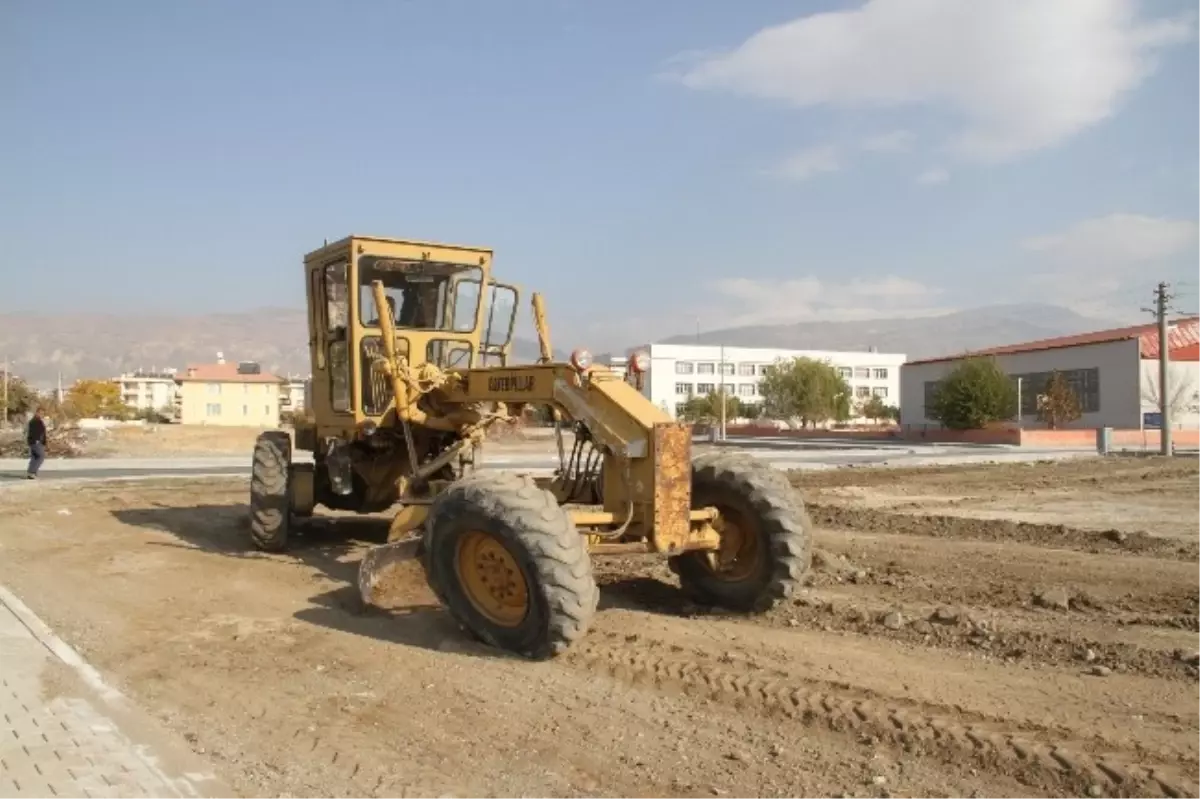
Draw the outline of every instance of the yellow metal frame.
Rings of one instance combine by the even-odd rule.
[[[505,406],[548,405],[556,415],[584,423],[605,454],[603,462],[604,511],[573,511],[573,518],[583,533],[599,538],[594,549],[675,553],[695,549],[714,549],[720,544],[715,509],[691,509],[691,434],[689,426],[677,422],[609,368],[597,366],[582,371],[567,363],[553,363],[542,297],[534,295],[533,308],[543,359],[536,365],[442,369],[424,362],[430,341],[452,339],[469,345],[477,359],[490,298],[492,254],[491,249],[352,235],[305,256],[313,372],[312,423],[297,429],[297,448],[313,449],[324,437],[351,438],[368,420],[383,426],[402,422],[457,433],[462,443],[480,441],[488,424],[503,416]],[[457,264],[479,269],[480,295],[473,331],[395,329],[391,314],[381,314],[380,327],[364,327],[359,262],[367,256]],[[327,354],[330,343],[325,317],[323,271],[331,264],[346,264],[349,412],[334,411]],[[399,487],[407,507],[397,516],[389,537],[394,538],[420,526],[427,507],[403,489],[404,470],[399,462],[366,482]],[[392,400],[382,414],[368,415],[363,411],[362,374],[374,368],[390,382]],[[363,363],[362,341],[379,335],[384,353],[371,363]],[[386,308],[383,285],[371,285],[374,306]],[[496,403],[499,414],[486,414],[479,408]],[[396,347],[399,340],[407,341],[407,351]]]

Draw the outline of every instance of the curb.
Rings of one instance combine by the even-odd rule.
[[[108,684],[97,670],[86,661],[75,649],[62,639],[47,625],[19,598],[4,586],[0,584],[0,604],[10,611],[41,645],[71,669],[116,713],[132,715],[139,711],[125,694]],[[135,745],[131,748],[134,756],[143,763],[153,776],[182,796],[198,797],[203,795],[197,789],[197,783],[218,783],[213,773],[188,773],[181,777],[174,778],[163,772],[158,765],[158,758],[146,751],[146,746]],[[224,786],[219,786],[223,792],[229,790]]]
[[[77,651],[59,637],[27,606],[4,586],[0,584],[0,603],[13,613],[38,641],[61,661],[75,670],[88,686],[97,691],[104,700],[121,708],[128,707],[128,700],[123,693],[107,684],[99,673],[79,655]]]

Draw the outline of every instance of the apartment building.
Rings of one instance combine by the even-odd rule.
[[[871,351],[850,352],[733,347],[710,345],[652,344],[636,349],[649,353],[650,368],[643,385],[643,394],[676,419],[687,401],[694,396],[703,396],[722,388],[745,404],[760,404],[763,400],[758,383],[768,366],[782,360],[804,357],[830,362],[845,377],[858,402],[878,396],[888,404],[898,406],[900,401],[900,367],[906,360],[906,355]]]
[[[277,375],[262,373],[258,364],[249,362],[235,364],[222,362],[188,366],[186,372],[175,377],[178,387],[176,407],[178,420],[183,424],[262,427],[277,427],[280,422],[280,405],[283,382]]]
[[[302,413],[307,406],[307,398],[311,377],[301,378],[290,376],[282,380],[280,388],[280,409],[282,413]]]
[[[169,411],[174,407],[177,387],[176,380],[177,373],[176,369],[153,370],[147,371],[139,369],[112,379],[119,385],[122,402],[135,411]]]

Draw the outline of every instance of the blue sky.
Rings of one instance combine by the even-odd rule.
[[[497,274],[545,293],[559,344],[616,347],[670,334],[739,324],[933,313],[999,302],[1045,300],[1107,317],[1136,319],[1156,280],[1188,281],[1195,306],[1198,174],[1197,36],[1193,2],[1105,0],[899,0],[845,3],[698,0],[505,2],[104,2],[5,1],[0,12],[0,218],[2,311],[216,312],[301,303],[300,257],[321,243],[354,232],[488,245],[497,249]]]

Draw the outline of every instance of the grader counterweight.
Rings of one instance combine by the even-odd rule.
[[[309,417],[296,423],[295,447],[313,453],[313,465],[291,462],[291,438],[283,431],[265,432],[256,443],[251,486],[251,533],[257,546],[274,552],[285,548],[293,518],[311,515],[317,505],[367,514],[397,508],[386,543],[369,551],[359,569],[359,588],[369,603],[380,573],[402,560],[418,558],[431,589],[465,629],[492,645],[537,659],[557,655],[586,632],[599,600],[590,555],[641,553],[666,557],[685,589],[696,601],[759,613],[790,594],[809,566],[809,521],[785,477],[757,459],[718,451],[692,459],[690,428],[675,422],[621,377],[579,349],[566,363],[553,362],[543,302],[535,293],[532,305],[543,359],[537,364],[509,365],[519,289],[492,279],[491,250],[353,235],[305,256],[313,384]],[[573,426],[574,444],[568,454],[558,425],[559,467],[550,478],[479,470],[479,458],[490,427],[511,422],[528,406],[544,406]],[[634,356],[631,368],[645,372],[644,357]]]

